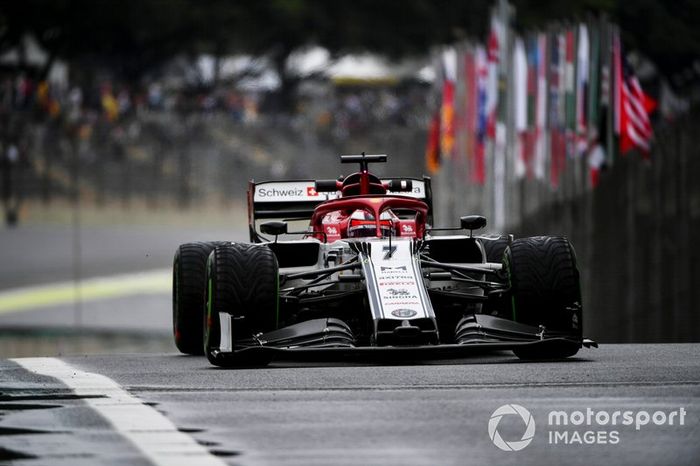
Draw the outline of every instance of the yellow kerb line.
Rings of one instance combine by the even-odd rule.
[[[0,291],[0,314],[4,314],[31,310],[44,307],[62,305],[73,303],[78,297],[84,301],[104,299],[142,294],[152,294],[169,292],[172,286],[170,269],[161,269],[152,271],[125,274],[87,279],[77,283],[71,282],[63,282],[45,285],[26,287],[4,291]]]

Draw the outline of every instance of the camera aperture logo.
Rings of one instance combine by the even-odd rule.
[[[623,431],[639,431],[646,426],[685,426],[685,417],[687,412],[683,406],[672,410],[658,410],[654,411],[626,409],[611,409],[596,410],[589,407],[578,410],[553,410],[548,413],[545,427],[548,445],[616,445],[621,443]],[[504,451],[519,451],[527,447],[533,440],[535,433],[535,419],[527,409],[517,404],[507,404],[495,409],[488,423],[489,437],[496,447]],[[524,431],[520,440],[505,441],[497,429],[502,418],[510,415],[519,415],[524,424]]]
[[[535,422],[530,412],[522,406],[515,404],[507,404],[496,409],[493,413],[488,424],[488,430],[491,441],[500,449],[504,451],[518,451],[523,449],[529,445],[533,438],[535,433]],[[525,424],[525,431],[519,441],[505,441],[498,431],[498,426],[503,416],[508,415],[519,415]]]

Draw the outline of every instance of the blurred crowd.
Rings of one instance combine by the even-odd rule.
[[[131,85],[111,79],[96,79],[92,85],[40,80],[22,72],[0,70],[0,176],[2,199],[8,222],[16,220],[21,199],[38,196],[47,201],[58,195],[67,196],[77,188],[71,171],[80,170],[81,185],[90,185],[96,199],[127,198],[133,193],[154,191],[166,196],[188,195],[193,170],[204,162],[198,159],[205,150],[213,157],[231,157],[233,164],[281,165],[280,157],[298,153],[310,159],[284,164],[291,166],[314,166],[309,147],[346,147],[350,139],[380,129],[400,128],[421,134],[426,126],[428,89],[424,83],[358,83],[339,85],[329,80],[313,79],[301,80],[292,90],[285,109],[280,107],[280,93],[270,90],[240,90],[230,83],[206,86],[172,86],[165,80]],[[231,145],[233,134],[249,134],[247,138]],[[274,140],[287,141],[284,155]],[[260,159],[262,151],[270,154]],[[187,155],[178,155],[183,149]]]
[[[23,74],[0,76],[0,114],[18,111],[31,111],[36,118],[62,119],[67,123],[92,123],[100,119],[111,124],[148,112],[219,114],[228,116],[234,123],[253,124],[270,115],[280,113],[279,108],[271,104],[274,91],[241,91],[226,85],[171,89],[156,81],[136,87],[110,80],[102,80],[98,84],[85,86],[58,84],[43,80],[36,80]],[[294,95],[291,112],[283,112],[293,118],[298,117],[310,119],[320,130],[329,129],[342,136],[375,125],[424,126],[427,89],[426,85],[418,83],[406,85],[371,85],[335,86],[330,81],[315,81],[300,88]]]

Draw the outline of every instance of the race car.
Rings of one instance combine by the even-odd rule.
[[[386,163],[387,155],[341,155],[341,163],[359,164],[359,171],[334,180],[249,182],[248,207],[250,242],[199,242],[180,245],[175,255],[173,270],[173,321],[176,347],[185,354],[204,354],[215,366],[264,365],[277,360],[337,360],[360,359],[406,361],[422,358],[455,358],[497,350],[511,350],[522,359],[558,359],[575,355],[582,346],[596,346],[593,341],[583,338],[580,280],[574,249],[565,237],[541,236],[515,239],[511,236],[479,236],[473,234],[488,224],[480,215],[461,216],[458,227],[434,228],[431,178],[380,179],[369,171],[369,163]],[[303,221],[297,231],[290,226]]]

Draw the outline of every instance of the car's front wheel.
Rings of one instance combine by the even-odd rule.
[[[205,293],[206,309],[204,317],[204,351],[211,364],[220,365],[221,361],[216,357],[216,351],[221,347],[221,338],[220,313],[229,314],[231,323],[230,334],[224,335],[225,339],[231,337],[231,350],[236,346],[236,342],[277,328],[279,318],[278,263],[275,255],[267,246],[246,244],[229,244],[216,247],[210,254],[207,266]]]
[[[186,354],[202,355],[202,318],[204,307],[204,291],[206,263],[210,253],[217,245],[230,244],[225,242],[194,242],[180,245],[175,254],[173,264],[173,295],[172,299],[173,305],[172,311],[174,340],[179,351]]]
[[[514,240],[504,253],[503,264],[508,277],[510,288],[511,314],[514,321],[535,326],[542,326],[546,330],[563,333],[568,336],[580,339],[582,334],[582,313],[580,279],[575,252],[569,241],[563,237],[538,236]],[[560,349],[546,354],[539,354],[537,350],[529,349],[515,350],[516,355],[522,358],[562,358],[576,354],[578,346],[566,345]]]

